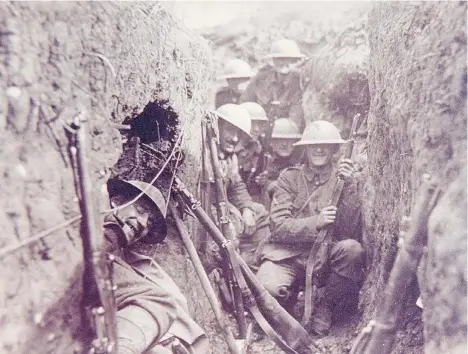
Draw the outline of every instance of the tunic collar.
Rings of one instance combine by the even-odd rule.
[[[330,178],[333,168],[332,164],[330,163],[325,166],[321,168],[311,167],[306,163],[303,169],[305,178],[310,182],[314,182],[318,185],[321,185],[326,183]]]

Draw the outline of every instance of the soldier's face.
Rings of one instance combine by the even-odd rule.
[[[230,79],[226,79],[229,88],[231,88],[232,90],[239,91],[243,91],[246,87],[247,84],[249,80],[249,78],[228,78]]]
[[[239,129],[233,125],[223,120],[219,120],[220,147],[222,151],[229,154],[234,153],[235,149],[239,142]]]
[[[268,127],[268,121],[254,120],[252,120],[251,134],[253,140],[258,140],[259,136],[265,133]]]
[[[293,145],[296,140],[291,139],[275,138],[271,140],[271,147],[275,154],[276,154],[281,157],[285,157],[290,156],[293,151],[294,147]]]
[[[290,72],[291,68],[294,64],[298,62],[298,58],[273,58],[273,63],[275,68],[278,73],[283,74],[287,74]]]
[[[127,235],[127,239],[136,241],[145,237],[149,232],[149,221],[152,214],[154,214],[154,207],[152,203],[142,196],[135,202],[120,209],[115,212],[116,217],[123,223],[122,227]],[[111,198],[111,206],[114,208],[126,204],[134,198],[126,197],[117,195]]]
[[[320,167],[324,166],[330,163],[332,157],[337,150],[337,146],[334,144],[319,144],[315,145],[311,145],[307,146],[306,153],[309,166]]]

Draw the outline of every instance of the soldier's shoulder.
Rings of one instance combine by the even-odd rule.
[[[281,171],[279,176],[286,179],[296,176],[302,172],[303,166],[304,165],[296,164],[298,165],[294,165],[287,167]]]

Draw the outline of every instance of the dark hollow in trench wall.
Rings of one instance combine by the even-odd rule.
[[[112,173],[111,178],[119,178],[127,180],[138,180],[150,183],[161,169],[173,150],[179,148],[180,120],[178,115],[169,104],[167,100],[156,100],[147,104],[141,113],[134,114],[125,118],[123,124],[128,125],[130,129],[121,131],[124,141],[122,154],[117,162],[112,169]],[[183,161],[172,158],[164,170],[154,184],[163,194],[167,201],[170,192],[170,186],[173,174]]]

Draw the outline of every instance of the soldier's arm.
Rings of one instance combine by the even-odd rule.
[[[229,201],[237,208],[242,212],[244,208],[252,209],[253,205],[253,200],[248,192],[246,184],[243,182],[239,172],[237,157],[234,154],[231,164],[229,168],[229,176],[230,182],[227,187],[227,196]]]
[[[113,274],[114,282],[116,286],[115,295],[117,310],[117,326],[119,346],[118,353],[140,353],[144,352],[153,344],[160,340],[163,335],[166,334],[177,316],[177,305],[173,296],[165,289],[145,279],[134,272],[130,266],[126,266],[123,260],[119,259],[114,264]]]
[[[303,218],[294,218],[292,214],[294,197],[292,185],[297,182],[294,176],[294,171],[286,170],[279,175],[273,197],[270,214],[270,224],[272,232],[272,241],[280,243],[294,244],[301,243],[312,243],[318,234],[317,227],[318,215],[315,215]]]

